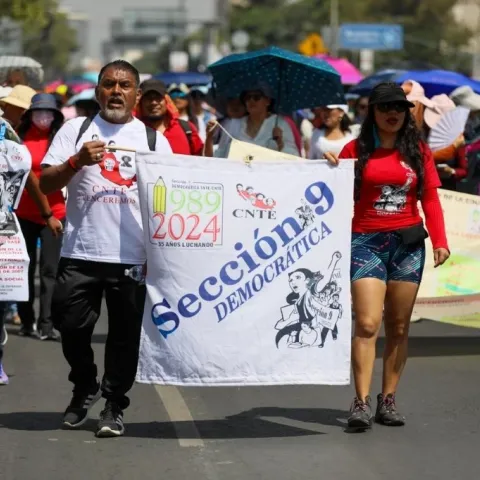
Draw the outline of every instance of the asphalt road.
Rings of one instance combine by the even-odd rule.
[[[97,404],[92,412],[92,419],[79,431],[60,430],[61,415],[70,399],[70,385],[66,380],[68,371],[59,344],[17,337],[12,325],[5,355],[5,365],[11,379],[10,386],[0,388],[0,480],[106,480],[157,479],[180,480],[198,479],[219,480],[255,479],[276,480],[298,480],[320,478],[340,480],[471,479],[478,478],[480,458],[480,331],[457,328],[425,321],[412,326],[411,357],[398,396],[399,406],[408,419],[407,427],[393,429],[376,425],[370,433],[345,434],[345,420],[353,392],[351,387],[275,387],[253,388],[182,388],[136,385],[132,392],[132,406],[125,412],[126,436],[118,439],[96,439],[94,435],[96,420],[103,404]],[[94,338],[96,355],[101,366],[107,321],[102,317]],[[375,392],[380,386],[380,363],[376,363]]]

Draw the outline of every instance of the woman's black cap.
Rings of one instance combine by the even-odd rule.
[[[383,103],[406,103],[411,109],[415,106],[412,102],[408,101],[405,93],[401,87],[397,84],[388,82],[377,84],[371,92],[369,98],[369,105],[373,105]]]

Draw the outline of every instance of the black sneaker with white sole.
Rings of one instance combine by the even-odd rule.
[[[123,421],[123,410],[115,403],[107,400],[104,410],[100,414],[100,419],[98,425],[96,436],[101,438],[116,437],[123,436],[125,429]]]
[[[59,341],[60,337],[58,333],[54,330],[51,330],[47,331],[40,331],[38,336],[41,341]]]
[[[68,428],[78,428],[86,422],[88,418],[88,412],[101,397],[102,393],[99,384],[97,384],[96,389],[88,394],[74,394],[70,404],[66,410],[63,419],[63,425]]]

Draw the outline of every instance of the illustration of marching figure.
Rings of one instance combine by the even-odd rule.
[[[399,186],[393,185],[384,185],[380,188],[382,192],[379,197],[374,203],[374,208],[379,211],[394,213],[402,211],[405,207],[407,199],[407,194],[410,189],[410,187],[414,180],[415,174],[412,168],[404,162],[400,163],[407,171],[407,179],[404,185]]]
[[[332,256],[330,263],[324,275],[319,272],[313,272],[306,268],[299,268],[289,274],[289,284],[292,291],[286,298],[287,305],[281,308],[282,318],[276,323],[275,328],[278,332],[276,336],[276,343],[278,349],[281,344],[293,348],[317,347],[323,348],[329,332],[331,331],[333,340],[338,340],[338,322],[342,317],[343,310],[339,301],[341,289],[336,280],[341,275],[336,266],[341,258],[340,252],[335,252]]]
[[[301,222],[303,231],[304,230],[315,222],[315,215],[312,208],[307,203],[305,199],[301,199],[301,206],[296,209],[295,212],[297,216]]]

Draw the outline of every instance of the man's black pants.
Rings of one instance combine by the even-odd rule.
[[[105,263],[61,258],[58,269],[57,280],[52,303],[52,315],[55,327],[61,332],[63,353],[71,368],[69,379],[74,385],[73,393],[87,395],[94,390],[97,380],[97,368],[94,362],[94,355],[91,345],[93,331],[100,314],[102,298],[104,293],[108,312],[108,334],[105,349],[105,371],[101,386],[103,397],[118,404],[121,409],[127,408],[130,400],[125,396],[134,383],[138,360],[140,336],[146,289],[125,274],[125,270],[134,265]]]

